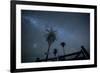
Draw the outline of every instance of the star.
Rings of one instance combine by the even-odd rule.
[[[37,44],[35,42],[33,45],[34,48],[37,48]]]

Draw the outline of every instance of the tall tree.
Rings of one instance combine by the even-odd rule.
[[[53,53],[56,59],[57,59],[57,55],[58,51],[56,48],[53,50]]]
[[[58,51],[57,51],[56,47],[53,52],[53,53],[56,57]]]
[[[61,44],[60,44],[63,48],[63,53],[65,56],[65,52],[64,48],[66,44],[65,42],[61,42]]]
[[[52,44],[56,39],[56,35],[54,29],[53,31],[52,26],[50,30],[47,29],[47,33],[48,31],[47,35],[46,40],[48,43],[48,48],[46,58],[47,61],[48,59],[49,51]]]

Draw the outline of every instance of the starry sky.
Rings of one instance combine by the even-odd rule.
[[[55,48],[58,50],[58,55],[63,55],[63,51],[61,46],[60,44],[61,42],[65,42],[66,43],[65,48],[65,53],[67,54],[79,51],[80,49],[81,51],[81,45],[85,45],[84,46],[88,52],[89,54],[90,50],[90,14],[88,13],[83,13],[67,12],[60,12],[48,11],[44,11],[28,10],[21,10],[21,45],[21,57],[23,63],[29,62],[33,62],[37,59],[36,58],[44,59],[46,57],[45,53],[46,53],[48,48],[48,44],[46,40],[46,33],[47,33],[46,29],[50,29],[48,28],[52,27],[56,34],[57,39],[54,42],[51,46],[50,51],[49,57],[53,57],[55,55],[52,53]]]

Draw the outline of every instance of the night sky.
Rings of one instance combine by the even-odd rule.
[[[81,51],[81,45],[85,45],[84,46],[88,52],[89,54],[90,44],[90,17],[89,13],[82,13],[66,12],[60,12],[46,11],[42,11],[26,10],[22,10],[21,13],[21,45],[22,43],[21,50],[21,56],[22,62],[33,62],[37,59],[36,58],[44,59],[46,57],[45,52],[47,52],[48,46],[48,44],[46,40],[46,33],[47,33],[46,29],[49,29],[51,26],[55,32],[56,30],[56,34],[57,40],[55,40],[50,49],[50,53],[49,58],[54,56],[53,51],[53,49],[57,48],[58,52],[58,55],[63,55],[63,51],[61,46],[60,44],[61,42],[65,42],[66,44],[65,49],[65,53],[67,54],[79,51],[80,49]]]

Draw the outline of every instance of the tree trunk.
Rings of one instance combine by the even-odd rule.
[[[52,45],[49,44],[46,57],[46,62],[48,59],[48,58],[50,47]]]

